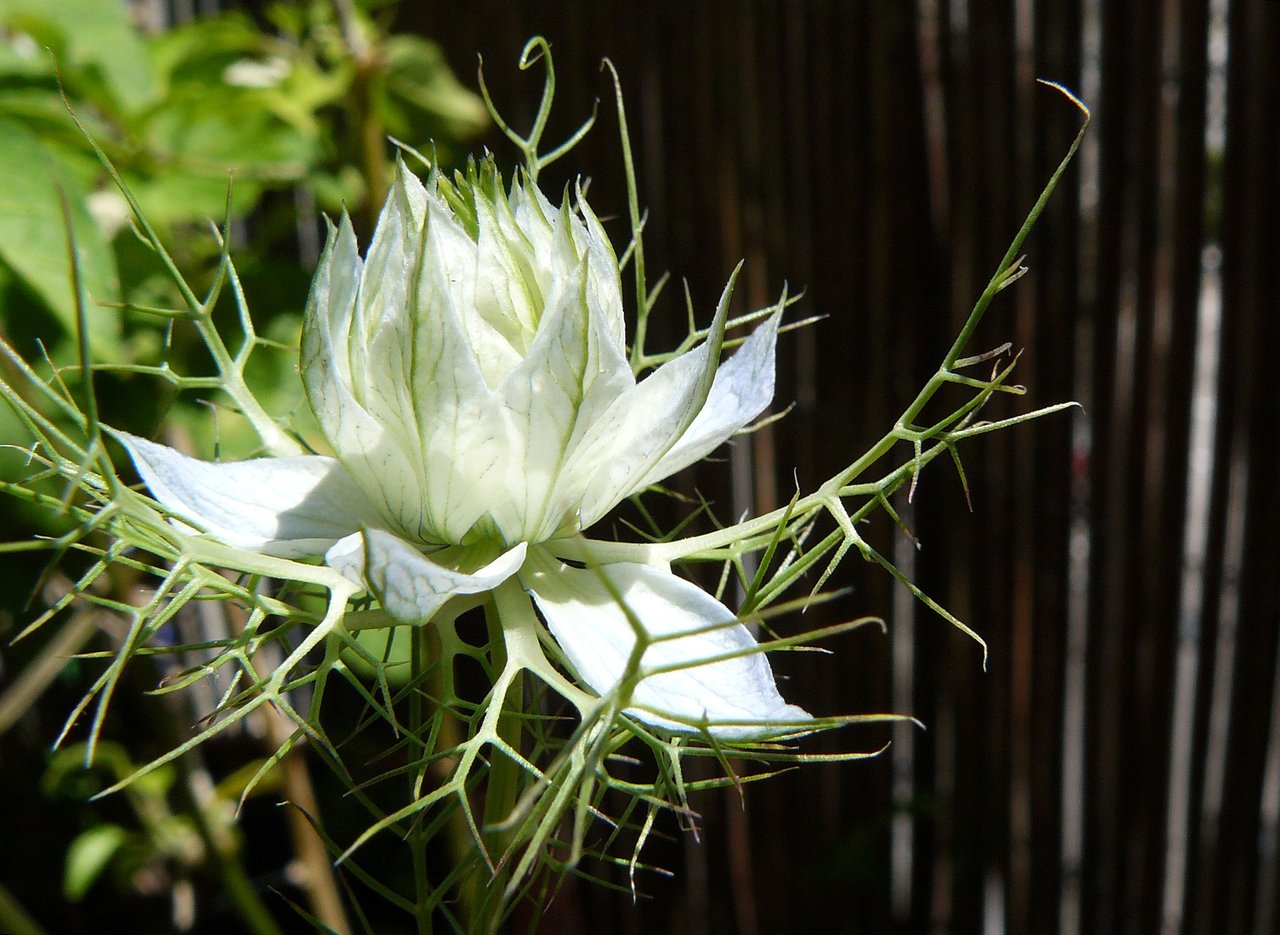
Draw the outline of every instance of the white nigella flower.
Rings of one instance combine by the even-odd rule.
[[[802,722],[810,716],[781,698],[768,663],[734,613],[660,562],[574,567],[559,556],[582,553],[581,533],[626,497],[707,455],[765,408],[773,394],[777,314],[759,327],[718,370],[728,291],[707,340],[636,382],[626,356],[619,264],[605,232],[580,195],[556,208],[528,180],[514,180],[508,193],[489,160],[455,183],[434,174],[426,185],[401,167],[364,261],[347,217],[331,235],[312,287],[304,328],[301,364],[308,399],[335,455],[266,458],[234,463],[204,463],[138,437],[122,437],[154,498],[201,533],[238,548],[289,558],[317,557],[371,592],[392,617],[410,624],[427,623],[452,596],[488,592],[513,579],[530,594],[576,677],[601,694],[624,678],[638,622],[653,640],[641,658],[643,676],[631,694],[632,715],[675,731],[699,723],[720,737],[751,737],[768,731],[734,722]]]

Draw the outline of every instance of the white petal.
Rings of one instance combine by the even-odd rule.
[[[361,272],[347,223],[332,240],[318,274],[304,330],[303,369],[310,401],[336,453],[390,524],[409,537],[432,541],[459,541],[487,508],[486,478],[505,463],[500,410],[477,365],[458,310],[471,308],[477,247],[443,202],[401,167]],[[359,294],[352,297],[347,280],[359,277]]]
[[[458,542],[487,509],[486,478],[504,463],[500,409],[482,374],[460,317],[473,311],[477,247],[443,200],[401,166],[369,252],[357,307],[354,333],[360,342],[350,348],[355,393],[377,421],[400,440],[416,474],[417,491],[393,475],[383,475],[387,483],[399,484],[405,498],[392,506],[400,528],[414,538]],[[416,526],[409,521],[417,514],[421,520]]]
[[[125,445],[139,473],[156,500],[200,530],[229,545],[287,558],[323,555],[335,542],[376,517],[374,509],[337,460],[319,456],[271,458],[221,463],[200,461],[167,447],[119,431],[114,435]]]
[[[344,215],[337,229],[331,231],[309,295],[302,338],[301,369],[308,400],[329,443],[379,512],[410,532],[422,528],[422,497],[411,452],[415,446],[407,444],[405,436],[379,421],[358,399],[354,387],[351,331],[363,267],[349,219]],[[363,369],[356,357],[356,373],[363,378]]]
[[[513,575],[524,562],[527,546],[522,542],[475,571],[468,573],[441,563],[442,556],[465,558],[465,550],[449,549],[427,556],[409,543],[390,533],[371,528],[352,535],[337,543],[325,556],[326,563],[345,576],[366,586],[391,616],[406,623],[417,624],[426,622],[454,595],[480,593],[491,590]]]
[[[466,237],[443,204],[432,200],[428,209],[425,251],[413,276],[417,279],[406,317],[376,339],[370,360],[397,355],[411,357],[408,371],[396,384],[405,394],[405,406],[399,416],[416,427],[418,462],[421,466],[428,522],[445,541],[458,542],[488,509],[493,497],[488,485],[498,482],[506,457],[505,431],[497,398],[486,383],[461,320],[463,314],[473,314],[468,295],[459,292],[461,282],[474,276],[475,243],[459,244],[458,235]],[[376,349],[384,344],[389,348],[384,356]],[[466,268],[457,268],[464,255]]]
[[[463,315],[463,321],[487,384],[494,389],[518,365],[535,331],[544,303],[536,270],[532,267],[533,253],[505,198],[475,197],[473,201],[477,214],[478,230],[474,284],[474,314]]]
[[[775,347],[780,314],[775,313],[756,329],[739,348],[730,360],[720,366],[705,404],[693,422],[677,442],[636,486],[637,491],[657,482],[708,455],[763,411],[773,399],[775,380]]]
[[[737,275],[736,270],[721,298],[709,335],[703,344],[670,361],[618,397],[594,423],[571,454],[570,462],[562,477],[562,494],[578,498],[583,529],[591,525],[621,500],[635,491],[694,421],[705,404],[714,381],[732,288]]]
[[[567,503],[555,497],[555,486],[569,450],[610,404],[635,383],[622,348],[613,341],[605,316],[588,298],[586,261],[560,283],[542,318],[536,339],[521,364],[503,381],[500,391],[511,454],[506,471],[504,500],[493,505],[491,515],[507,539],[544,540],[554,533],[567,512],[576,513],[578,497]]]
[[[537,186],[526,179],[521,179],[511,186],[509,198],[512,213],[532,252],[532,271],[542,283],[554,263],[555,221],[559,213]]]
[[[600,222],[587,203],[584,191],[579,183],[576,201],[585,225],[574,228],[581,251],[589,257],[589,288],[593,293],[604,316],[614,344],[621,349],[625,344],[625,322],[618,261],[616,254]]]
[[[741,723],[766,721],[787,724],[811,720],[807,711],[783,701],[764,653],[750,652],[757,644],[745,626],[723,605],[697,587],[672,574],[647,565],[619,563],[596,569],[577,569],[543,560],[536,569],[526,569],[520,579],[532,593],[551,631],[580,679],[601,695],[614,687],[622,678],[637,635],[624,610],[599,578],[605,573],[627,606],[651,639],[668,638],[650,644],[640,660],[644,671],[681,663],[690,667],[649,675],[639,682],[630,701],[638,707],[627,709],[637,719],[672,731],[693,732],[704,722],[712,735],[727,739],[742,739],[777,733],[777,729]],[[731,653],[747,653],[721,659]]]

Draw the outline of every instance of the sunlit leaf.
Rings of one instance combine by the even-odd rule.
[[[68,900],[79,901],[84,897],[93,884],[106,868],[116,853],[129,837],[129,832],[117,825],[107,824],[93,827],[82,833],[72,841],[66,856],[63,884],[63,891]]]
[[[0,20],[13,28],[30,34],[38,46],[62,51],[66,58],[64,65],[92,68],[100,74],[103,82],[120,106],[127,111],[136,111],[148,105],[155,97],[156,89],[142,39],[130,21],[128,5],[113,0],[0,0]]]
[[[74,335],[76,314],[68,254],[66,228],[60,204],[59,189],[66,196],[80,256],[80,267],[90,304],[87,310],[92,351],[96,359],[120,358],[119,314],[100,305],[118,300],[119,287],[114,259],[105,238],[85,207],[86,192],[67,174],[59,171],[57,163],[32,133],[14,122],[0,119],[0,177],[6,181],[0,188],[0,259],[53,314],[69,335]]]

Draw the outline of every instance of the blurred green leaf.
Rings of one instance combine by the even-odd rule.
[[[184,84],[223,84],[225,70],[236,61],[265,54],[270,40],[245,17],[234,12],[215,17],[198,19],[162,32],[149,40],[148,51],[151,65],[164,94],[171,93],[174,87]]]
[[[64,171],[32,132],[9,120],[0,119],[0,177],[6,181],[0,191],[0,259],[18,278],[52,312],[70,337],[76,333],[76,316],[64,218],[60,205],[59,190],[66,194],[80,259],[81,273],[90,304],[87,310],[91,346],[95,359],[121,359],[119,314],[99,304],[119,301],[119,287],[114,259],[107,241],[86,208],[87,193],[76,179]]]
[[[205,88],[198,91],[192,89],[171,96],[149,122],[147,139],[162,157],[174,161],[168,168],[202,176],[226,179],[228,171],[257,179],[283,182],[300,179],[313,159],[314,142],[273,115],[253,99],[258,95],[236,89]]]
[[[392,134],[418,142],[438,136],[447,138],[468,138],[481,132],[489,125],[488,113],[481,99],[462,85],[449,67],[441,49],[436,43],[411,35],[396,35],[387,39],[384,46],[385,66],[385,96],[381,103],[387,128]]]
[[[282,772],[278,764],[269,769],[264,776],[258,775],[266,759],[255,759],[249,761],[219,782],[216,788],[217,796],[225,802],[236,806],[248,790],[251,796],[276,795],[284,788]]]
[[[50,48],[64,65],[84,67],[98,71],[104,85],[123,111],[135,112],[147,106],[155,98],[156,90],[143,41],[128,18],[128,5],[117,0],[0,0],[0,21],[31,36],[38,46]]]
[[[31,80],[49,77],[53,71],[51,58],[30,36],[24,41],[11,36],[7,42],[0,42],[0,79],[6,82],[16,79]],[[7,25],[14,20],[6,13],[11,4],[4,0],[0,0],[0,22]]]
[[[212,220],[221,225],[227,210],[228,190],[231,195],[231,213],[239,218],[252,209],[262,192],[262,187],[251,180],[229,172],[220,176],[210,176],[182,171],[176,168],[171,171],[141,178],[129,178],[129,184],[151,223],[163,227],[202,220]]]
[[[75,799],[86,799],[100,791],[103,785],[98,774],[85,768],[86,745],[80,742],[57,748],[51,755],[40,783],[42,793],[49,797],[65,797]],[[118,743],[102,742],[96,748],[95,767],[112,775],[127,775],[132,768],[132,764],[124,747]]]
[[[63,890],[66,897],[73,902],[81,900],[108,865],[115,854],[129,838],[129,831],[119,826],[108,823],[88,829],[73,840],[67,852],[63,883]]]

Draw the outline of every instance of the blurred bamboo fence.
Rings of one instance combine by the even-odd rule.
[[[901,730],[882,759],[809,768],[737,792],[701,799],[702,838],[680,834],[651,854],[677,876],[644,878],[642,902],[580,884],[554,902],[548,932],[793,932],[1236,933],[1280,931],[1280,668],[1280,536],[1280,384],[1269,376],[1280,349],[1280,4],[1263,0],[922,0],[911,2],[687,2],[423,3],[404,5],[400,23],[441,40],[462,75],[480,52],[499,105],[527,119],[535,84],[509,67],[529,34],[548,35],[557,53],[562,131],[610,93],[597,59],[614,61],[627,94],[649,221],[650,266],[687,279],[698,306],[707,309],[736,260],[746,258],[744,302],[764,305],[787,283],[807,290],[802,312],[827,318],[785,340],[778,405],[797,404],[784,421],[739,445],[726,469],[703,469],[684,486],[711,495],[725,514],[770,506],[831,473],[888,427],[936,363],[1076,129],[1078,113],[1034,78],[1060,80],[1089,102],[1095,117],[1085,147],[1029,244],[1030,275],[1001,297],[976,339],[975,352],[1012,340],[1028,398],[1002,402],[999,413],[1075,398],[1081,410],[975,442],[964,454],[974,511],[950,468],[926,471],[907,520],[924,547],[918,552],[883,519],[867,532],[992,646],[985,674],[979,649],[869,566],[847,566],[839,583],[854,588],[832,615],[884,614],[889,635],[861,631],[834,645],[835,656],[778,659],[790,697],[819,712],[898,710],[920,717],[928,730]],[[571,163],[590,172],[597,209],[624,211],[613,119],[603,105],[600,125]],[[843,741],[875,746],[890,737],[866,734]],[[676,288],[666,308],[679,328]]]

